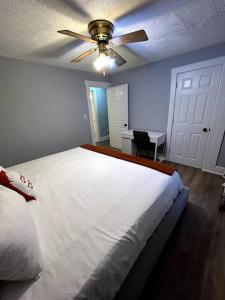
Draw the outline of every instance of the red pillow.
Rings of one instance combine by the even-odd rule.
[[[12,171],[1,170],[0,173],[0,184],[12,190],[13,190],[23,196],[26,200],[26,201],[35,200],[34,192],[33,190],[33,186],[30,180],[16,172]]]

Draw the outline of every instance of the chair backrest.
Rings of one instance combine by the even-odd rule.
[[[139,131],[133,130],[134,142],[136,146],[138,149],[142,149],[144,150],[149,148],[150,144],[150,140],[147,132],[141,131]]]

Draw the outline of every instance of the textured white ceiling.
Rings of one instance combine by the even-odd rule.
[[[67,29],[83,34],[88,35],[87,26],[88,22],[94,19],[101,18],[107,19],[113,22],[115,26],[115,36],[140,29],[145,29],[149,37],[149,41],[115,48],[127,60],[127,64],[111,71],[114,72],[144,64],[193,50],[220,43],[225,41],[225,0],[154,0],[150,1],[142,0],[38,0],[0,0],[0,56],[15,58],[88,71],[94,71],[92,63],[95,58],[96,54],[77,64],[71,64],[69,61],[94,46],[93,45],[58,34],[56,30]]]

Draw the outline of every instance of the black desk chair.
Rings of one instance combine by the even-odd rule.
[[[133,130],[134,142],[137,148],[136,155],[137,156],[151,157],[150,156],[151,151],[154,151],[154,144],[150,143],[150,140],[147,132],[141,131],[139,131]]]

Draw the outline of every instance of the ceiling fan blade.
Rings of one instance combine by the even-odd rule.
[[[121,45],[138,42],[145,41],[149,40],[148,39],[148,37],[145,31],[146,30],[139,30],[134,32],[133,32],[120,36],[114,38],[110,40],[110,44],[115,45]]]
[[[84,59],[85,58],[90,55],[98,49],[96,48],[92,49],[91,49],[85,52],[76,58],[71,61],[71,63],[77,63]]]
[[[57,32],[71,37],[72,37],[82,40],[86,42],[92,43],[96,43],[96,41],[94,41],[94,40],[90,38],[79,34],[71,31],[69,30],[61,30]]]
[[[111,58],[115,59],[115,62],[119,67],[123,65],[127,62],[124,58],[117,53],[114,49],[110,48],[108,50],[108,54]]]

